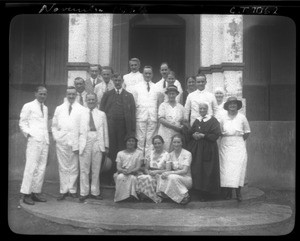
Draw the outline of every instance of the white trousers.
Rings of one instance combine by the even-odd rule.
[[[77,180],[79,171],[78,168],[78,163],[79,159],[78,154],[73,153],[72,148],[71,146],[67,145],[63,145],[59,143],[56,144],[56,149],[58,161],[59,174],[60,182],[60,194],[64,194],[68,192],[72,193],[76,193],[77,191]]]
[[[152,140],[153,136],[157,133],[157,122],[154,122],[149,119],[146,121],[142,121],[144,122],[138,121],[137,120],[136,127],[136,137],[138,140],[138,149],[142,150],[145,156],[149,154],[152,148]]]
[[[41,193],[42,186],[44,181],[45,171],[47,162],[49,146],[45,141],[37,141],[30,137],[28,139],[26,153],[26,162],[23,177],[21,188],[20,192],[24,194]]]
[[[91,194],[96,196],[100,194],[100,177],[99,179],[102,157],[102,152],[101,152],[97,138],[97,132],[88,132],[87,141],[85,148],[82,154],[79,158],[80,168],[80,195],[82,196],[86,196],[89,194],[90,186],[89,182],[89,178],[90,168],[92,173],[91,182]]]

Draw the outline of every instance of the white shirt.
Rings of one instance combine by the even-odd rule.
[[[168,84],[166,80],[166,86],[165,88],[163,87],[165,79],[163,78],[155,84],[157,88],[158,91],[164,95],[164,102],[168,102],[168,97],[165,93],[165,92],[167,89]],[[175,98],[178,103],[180,102],[181,95],[183,92],[181,85],[181,83],[177,80],[175,80],[174,85],[178,88],[176,89],[180,92],[179,93],[176,97],[177,98]]]
[[[149,82],[150,90],[148,93],[147,86],[148,86],[146,81],[144,81],[138,84],[137,84],[133,90],[133,95],[135,100],[136,106],[136,117],[137,121],[146,121],[150,118],[151,121],[157,122],[158,102],[158,94],[159,94],[156,88],[154,83],[151,81]]]
[[[189,115],[191,112],[190,123],[191,127],[196,118],[200,116],[199,109],[199,104],[203,102],[209,103],[208,104],[208,114],[214,116],[217,111],[217,102],[215,96],[211,93],[206,90],[201,91],[197,89],[197,90],[191,93],[187,96],[185,107],[185,119],[189,119]]]
[[[114,89],[114,85],[112,80],[111,80],[107,83],[107,85],[105,81],[103,81],[95,86],[94,91],[94,92],[97,96],[98,104],[100,105],[102,97],[103,97],[104,93],[113,89]]]
[[[127,91],[132,92],[132,87],[144,81],[143,74],[138,71],[134,73],[132,72],[130,72],[130,73],[123,76],[124,82],[124,87]]]
[[[81,115],[86,108],[79,104],[80,103],[74,102],[72,105],[72,110],[70,114],[69,113],[70,102],[66,101],[61,105],[56,107],[53,118],[52,123],[52,131],[54,140],[58,143],[71,146],[73,151],[79,150],[78,144],[80,119]]]
[[[38,141],[46,141],[47,144],[49,144],[48,123],[48,108],[43,103],[42,105],[43,111],[42,113],[41,107],[41,103],[36,99],[33,101],[29,102],[24,105],[21,111],[20,116],[19,126],[25,137],[29,135]]]

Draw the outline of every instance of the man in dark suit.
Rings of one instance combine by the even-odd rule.
[[[122,88],[124,80],[123,80],[121,74],[115,73],[112,78],[114,85],[114,89],[109,91],[105,92],[101,101],[100,110],[105,112],[107,116],[109,137],[109,143],[110,149],[108,155],[112,162],[112,166],[107,174],[107,178],[109,182],[109,184],[113,184],[113,175],[116,171],[116,164],[115,160],[118,152],[125,149],[125,136],[130,135],[135,136],[136,128],[136,108],[134,99],[132,94]]]
[[[90,77],[85,81],[85,90],[88,92],[94,92],[94,88],[95,86],[103,81],[101,74],[100,76],[101,70],[101,66],[99,65],[90,65],[89,72]]]

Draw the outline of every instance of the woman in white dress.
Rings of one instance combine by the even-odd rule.
[[[137,184],[136,191],[138,195],[141,200],[150,199],[156,203],[159,203],[163,200],[156,194],[157,180],[162,173],[166,170],[166,162],[169,158],[169,153],[163,149],[164,143],[164,139],[159,135],[155,135],[152,140],[152,143],[155,149],[151,151],[149,156],[146,156],[145,170],[145,174],[137,177]]]
[[[220,175],[221,187],[226,188],[226,199],[231,199],[232,191],[235,188],[237,200],[240,201],[242,200],[241,192],[241,188],[244,184],[247,162],[247,156],[246,145],[245,141],[248,137],[250,133],[250,127],[248,121],[244,115],[237,111],[242,108],[242,102],[235,97],[229,97],[224,105],[224,109],[227,110],[227,114],[222,117],[220,124],[222,135],[220,142],[219,153],[220,151]]]
[[[225,114],[227,114],[227,111],[223,109],[224,105],[225,102],[224,99],[225,92],[223,88],[219,87],[217,87],[214,92],[215,98],[216,96],[217,104],[218,104],[217,107],[217,111],[214,116],[220,123],[220,121],[221,117]]]
[[[170,153],[170,157],[166,165],[166,171],[162,173],[158,180],[157,187],[157,194],[164,198],[169,197],[175,202],[181,204],[187,204],[190,200],[190,196],[188,191],[192,186],[192,180],[190,167],[192,159],[192,154],[188,151],[182,148],[183,138],[180,134],[175,134],[172,139],[172,144],[175,150]]]
[[[164,147],[166,151],[171,151],[171,138],[176,134],[180,133],[183,127],[184,122],[184,108],[181,104],[176,101],[176,96],[178,95],[179,91],[178,91],[176,86],[172,85],[167,87],[167,89],[165,93],[168,95],[168,102],[164,102],[159,106],[158,115],[159,120],[160,124],[158,131],[158,135],[162,136],[163,140],[164,138],[165,143]]]
[[[114,175],[115,185],[116,183],[116,189],[114,199],[115,203],[116,202],[127,199],[131,197],[138,198],[136,191],[136,187],[137,177],[140,173],[142,158],[143,160],[143,152],[137,149],[137,139],[133,136],[128,136],[125,141],[126,143],[126,149],[122,151],[118,152],[116,160],[117,166],[117,171]]]

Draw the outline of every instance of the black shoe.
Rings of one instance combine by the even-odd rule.
[[[23,203],[30,205],[34,205],[35,203],[32,199],[30,193],[29,195],[25,194],[27,195],[24,195],[23,199]]]
[[[80,196],[79,198],[79,202],[81,202],[81,203],[85,201],[86,200],[88,196]]]
[[[65,194],[60,194],[60,195],[57,199],[57,201],[61,201],[65,199],[68,195],[68,193],[63,193]]]
[[[70,193],[69,196],[73,198],[77,198],[77,196],[78,198],[77,193]]]
[[[90,198],[98,200],[103,200],[103,198],[101,194],[97,195],[98,196],[94,195],[92,195],[91,193]]]
[[[241,188],[240,187],[236,189],[236,198],[238,202],[241,202],[242,200],[241,192]]]
[[[190,196],[189,195],[185,197],[180,203],[180,204],[184,205],[188,204],[191,200]]]
[[[43,198],[38,194],[36,193],[32,193],[32,197],[31,197],[33,201],[40,202],[47,202],[47,200]]]

